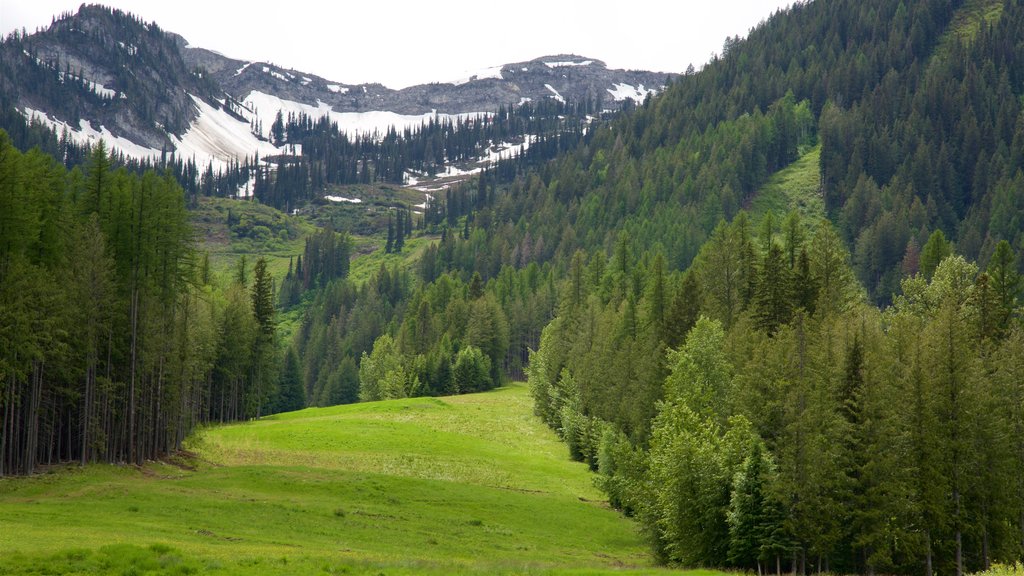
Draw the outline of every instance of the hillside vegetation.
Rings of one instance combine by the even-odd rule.
[[[90,573],[153,568],[166,573],[271,573],[275,574],[356,573],[549,573],[577,569],[588,573],[626,569],[651,570],[651,560],[632,523],[604,505],[583,464],[568,461],[564,446],[531,414],[531,402],[523,385],[515,385],[487,393],[446,398],[400,400],[293,412],[249,423],[204,429],[188,442],[191,455],[138,468],[103,466],[54,470],[37,477],[0,480],[0,550],[0,573],[33,573],[46,568]]]

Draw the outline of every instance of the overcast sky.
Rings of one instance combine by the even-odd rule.
[[[214,0],[112,0],[105,2],[185,37],[194,46],[207,48],[237,59],[268,61],[347,84],[380,82],[394,89],[426,82],[455,80],[488,67],[556,54],[571,53],[604,61],[610,67],[681,73],[691,63],[698,68],[715,52],[720,52],[725,36],[743,35],[788,2],[772,0],[663,1],[569,2],[562,0],[515,0],[507,2],[456,0],[427,2],[296,0],[229,2]],[[34,30],[49,25],[53,15],[77,10],[81,0],[0,0],[0,30],[5,35],[16,29]]]

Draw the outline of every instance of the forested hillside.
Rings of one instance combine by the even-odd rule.
[[[370,352],[366,333],[345,378],[351,399],[358,383],[366,398],[455,391],[449,372],[462,351],[476,348],[466,302],[495,300],[494,325],[510,328],[502,368],[515,374],[527,349],[534,349],[528,371],[539,414],[564,437],[573,456],[592,464],[614,505],[639,518],[661,558],[679,564],[851,572],[958,573],[1021,557],[1024,537],[1020,397],[1020,198],[1017,126],[1022,125],[1018,58],[1024,55],[1020,3],[880,2],[803,3],[768,20],[745,40],[728,40],[722,55],[552,162],[470,189],[472,211],[423,254],[413,277],[382,269],[373,298],[337,291],[335,308],[321,300],[306,323],[349,343],[364,319],[373,316],[381,336]],[[771,211],[754,223],[746,212],[771,176],[806,154],[818,154],[824,213],[813,219]],[[355,312],[361,302],[379,302],[376,315]],[[308,389],[322,372],[306,372]]]
[[[488,121],[430,125],[401,139],[394,133],[362,150],[306,118],[281,119],[277,140],[296,139],[312,152],[304,162],[281,161],[273,181],[257,177],[257,199],[288,209],[307,198],[310,183],[392,180],[409,168],[429,173],[445,159],[472,156],[469,132],[491,140],[551,129],[535,156],[506,161],[430,203],[417,226],[408,208],[387,209],[389,227],[354,250],[354,237],[326,220],[281,282],[276,301],[298,321],[277,373],[260,353],[273,338],[273,310],[257,274],[250,289],[245,269],[218,284],[189,264],[186,238],[160,234],[150,246],[140,234],[154,204],[130,193],[162,178],[106,171],[100,154],[83,174],[52,167],[48,196],[11,191],[8,201],[31,212],[0,211],[8,274],[41,293],[30,301],[16,300],[31,291],[0,287],[22,327],[6,350],[5,454],[13,471],[49,456],[29,430],[48,434],[57,460],[102,440],[115,443],[94,455],[135,461],[139,430],[176,435],[196,420],[250,417],[300,401],[317,405],[478,391],[527,375],[540,417],[562,435],[572,456],[591,465],[613,505],[638,519],[660,559],[674,564],[801,572],[958,574],[1024,558],[1024,338],[1020,307],[1024,203],[1024,9],[1019,0],[817,0],[777,13],[743,39],[732,38],[701,71],[689,71],[658,96],[608,122],[566,120],[529,106]],[[57,243],[57,230],[86,230],[94,219],[109,259],[110,315],[55,326],[100,326],[83,334],[30,328],[50,316],[33,303],[53,302],[61,310],[101,311],[45,282],[87,242]],[[779,210],[759,195],[796,181],[816,199],[799,210]],[[22,171],[43,155],[10,153]],[[89,390],[112,390],[111,402],[96,404]],[[103,427],[123,414],[128,430]],[[45,333],[61,346],[33,343]]]
[[[0,475],[30,473],[42,464],[67,461],[137,463],[174,451],[197,423],[246,419],[268,412],[278,380],[272,281],[261,259],[252,271],[241,267],[233,279],[214,278],[207,259],[195,252],[183,191],[171,176],[150,171],[140,175],[112,168],[103,146],[96,147],[84,169],[65,170],[56,160],[36,150],[21,154],[0,130],[0,412]]]

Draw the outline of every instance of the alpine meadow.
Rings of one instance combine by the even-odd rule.
[[[116,8],[86,4],[34,32],[14,31],[0,41],[0,574],[777,574],[1008,575],[1024,568],[1024,7],[1022,0],[805,0],[775,12],[743,36],[729,37],[706,64],[673,74],[613,69],[593,58],[563,53],[497,67],[462,80],[402,88],[344,84],[294,69],[226,57]]]

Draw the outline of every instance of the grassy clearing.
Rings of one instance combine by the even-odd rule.
[[[959,8],[954,16],[950,25],[938,44],[935,54],[940,57],[944,57],[948,53],[956,39],[969,43],[974,39],[983,24],[989,24],[998,20],[1003,12],[1003,0],[966,0],[963,5]]]
[[[567,461],[566,449],[531,413],[531,403],[524,386],[518,385],[488,393],[441,399],[415,399],[298,411],[250,423],[205,429],[189,442],[195,457],[176,463],[152,463],[141,469],[111,466],[72,467],[31,478],[0,481],[0,573],[25,574],[60,566],[58,573],[279,574],[385,573],[390,574],[509,574],[663,572],[651,565],[651,558],[633,523],[605,506],[584,465]]]
[[[406,240],[402,252],[395,254],[385,254],[383,244],[362,241],[362,248],[357,246],[355,252],[359,253],[352,259],[349,277],[356,285],[361,284],[370,279],[383,265],[390,269],[397,264],[400,269],[412,270],[419,257],[427,247],[440,240],[440,236],[415,236]]]
[[[772,211],[777,222],[781,223],[789,211],[795,210],[799,213],[803,222],[811,225],[825,216],[824,203],[820,191],[820,156],[821,148],[820,144],[805,152],[793,163],[773,175],[765,185],[755,196],[748,208],[754,223],[759,222],[766,212]]]
[[[192,211],[192,221],[197,235],[199,251],[209,253],[212,269],[223,274],[232,273],[242,255],[247,256],[250,269],[260,255],[266,257],[270,273],[280,281],[286,274],[290,260],[303,252],[305,237],[316,228],[300,218],[289,216],[275,209],[252,201],[221,198],[202,198],[198,207]],[[229,225],[229,213],[232,219]]]

